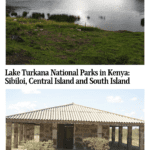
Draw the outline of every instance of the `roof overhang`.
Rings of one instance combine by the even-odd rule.
[[[135,123],[129,122],[131,123],[125,122],[100,122],[84,121],[74,121],[70,120],[72,121],[66,120],[39,120],[23,119],[7,119],[6,117],[6,123],[10,122],[15,123],[27,123],[38,124],[47,123],[51,123],[66,124],[87,124],[91,125],[89,124],[102,125],[107,125],[111,127],[112,126],[118,127],[121,126],[144,126],[144,123],[137,123],[133,122]]]

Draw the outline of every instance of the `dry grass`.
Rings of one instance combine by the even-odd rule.
[[[137,146],[138,148],[139,144],[139,129],[133,129],[132,132],[132,144],[133,146]],[[122,142],[122,143],[127,144],[127,129],[123,129]],[[115,129],[115,142],[118,142],[119,139],[118,138],[119,135],[117,134],[119,134],[119,130],[117,129]],[[109,141],[112,141],[112,131],[110,128],[110,132]]]

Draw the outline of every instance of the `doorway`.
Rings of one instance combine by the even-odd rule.
[[[58,133],[57,131],[57,148],[72,149],[73,149],[73,135],[74,125],[72,124],[58,124],[57,129]]]

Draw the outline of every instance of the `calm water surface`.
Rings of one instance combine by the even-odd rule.
[[[28,11],[30,16],[33,12],[38,12],[45,13],[45,16],[47,16],[47,13],[54,14],[66,14],[71,15],[80,16],[80,21],[76,21],[75,23],[82,25],[83,25],[92,26],[101,28],[105,30],[109,30],[113,31],[122,30],[134,31],[134,32],[138,31],[143,32],[144,28],[141,24],[141,19],[144,18],[144,0],[6,0],[6,6],[10,6],[15,7],[15,12],[17,12],[21,16],[23,11]],[[88,20],[87,16],[91,17]]]

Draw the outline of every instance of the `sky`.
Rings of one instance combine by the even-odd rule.
[[[56,89],[48,89],[50,90],[44,89],[22,89],[24,90],[18,89],[7,89],[6,92],[6,116],[24,112],[30,111],[47,108],[62,105],[68,104],[73,102],[77,104],[81,105],[111,112],[127,116],[144,120],[144,90],[135,89],[125,90],[124,89],[112,90],[105,89],[105,90],[94,89],[90,90],[86,89],[87,90],[79,89],[63,89],[60,90]]]

